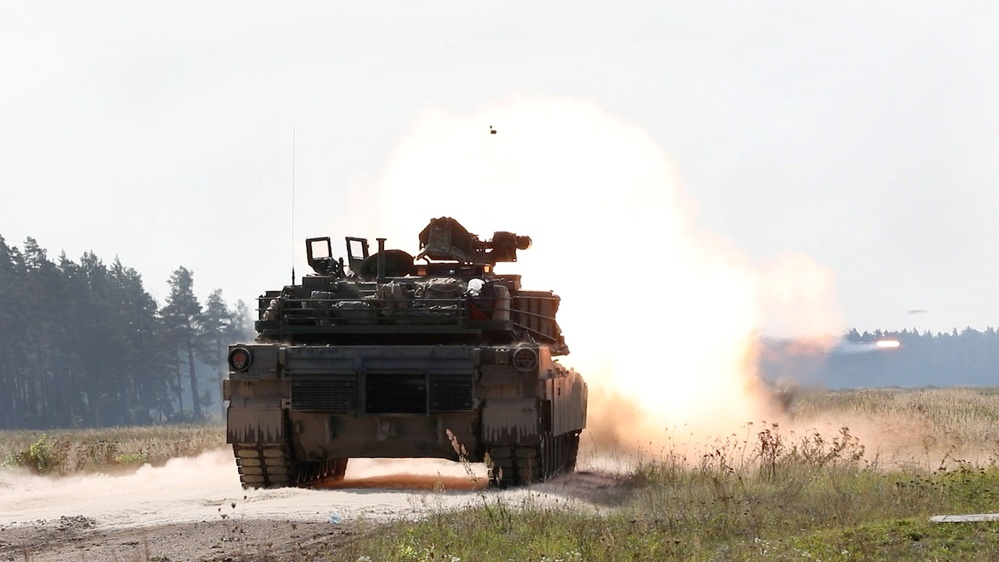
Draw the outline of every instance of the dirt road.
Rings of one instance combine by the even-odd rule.
[[[485,467],[430,460],[402,461],[352,460],[344,481],[316,489],[242,490],[230,450],[218,450],[193,458],[172,459],[163,467],[146,466],[131,474],[48,478],[0,470],[0,561],[135,561],[333,559],[324,557],[378,522],[400,517],[417,517],[428,510],[457,507],[481,500],[481,494],[506,494],[515,502],[517,494],[577,498],[584,502],[607,492],[613,485],[613,478],[579,473],[530,488],[501,492],[485,488]]]

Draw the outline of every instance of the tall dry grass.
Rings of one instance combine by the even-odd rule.
[[[153,426],[71,430],[33,431],[0,431],[0,462],[6,465],[19,465],[39,473],[59,475],[100,471],[128,471],[147,463],[158,466],[175,457],[195,456],[203,452],[225,447],[225,427],[218,425],[165,425]]]
[[[957,388],[927,389],[869,389],[819,392],[802,395],[793,404],[788,414],[787,426],[800,432],[812,428],[827,432],[846,425],[865,445],[869,456],[877,455],[884,466],[909,466],[933,469],[943,464],[965,461],[978,465],[987,465],[999,459],[999,388]]]

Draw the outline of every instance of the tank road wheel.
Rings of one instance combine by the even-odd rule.
[[[290,451],[285,443],[234,443],[233,448],[241,483],[244,488],[262,488],[286,486],[291,483],[292,462]]]

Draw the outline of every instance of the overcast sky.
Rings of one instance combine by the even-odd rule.
[[[293,128],[295,149],[295,237],[360,235],[374,237],[378,232],[344,232],[342,226],[376,220],[378,198],[364,198],[417,116],[428,107],[467,114],[521,93],[586,100],[648,133],[674,163],[699,227],[726,240],[756,263],[787,252],[802,253],[833,272],[844,323],[862,329],[999,327],[999,262],[996,258],[999,156],[999,5],[986,2],[788,2],[279,2],[0,2],[0,234],[13,246],[33,236],[54,260],[62,250],[75,261],[88,249],[109,262],[116,256],[142,274],[148,290],[162,302],[171,271],[182,265],[192,269],[200,296],[220,286],[229,301],[246,300],[289,281],[292,253],[291,201]]]

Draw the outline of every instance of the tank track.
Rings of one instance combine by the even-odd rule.
[[[555,436],[544,434],[537,445],[494,445],[487,448],[491,462],[489,468],[489,481],[492,486],[502,488],[519,485],[526,485],[547,480],[558,475],[574,471],[578,451],[579,433],[567,433]]]
[[[306,486],[325,479],[342,480],[345,474],[348,459],[344,458],[317,462],[295,462],[288,443],[254,443],[233,443],[233,449],[241,483],[244,488],[267,488],[291,486]]]

